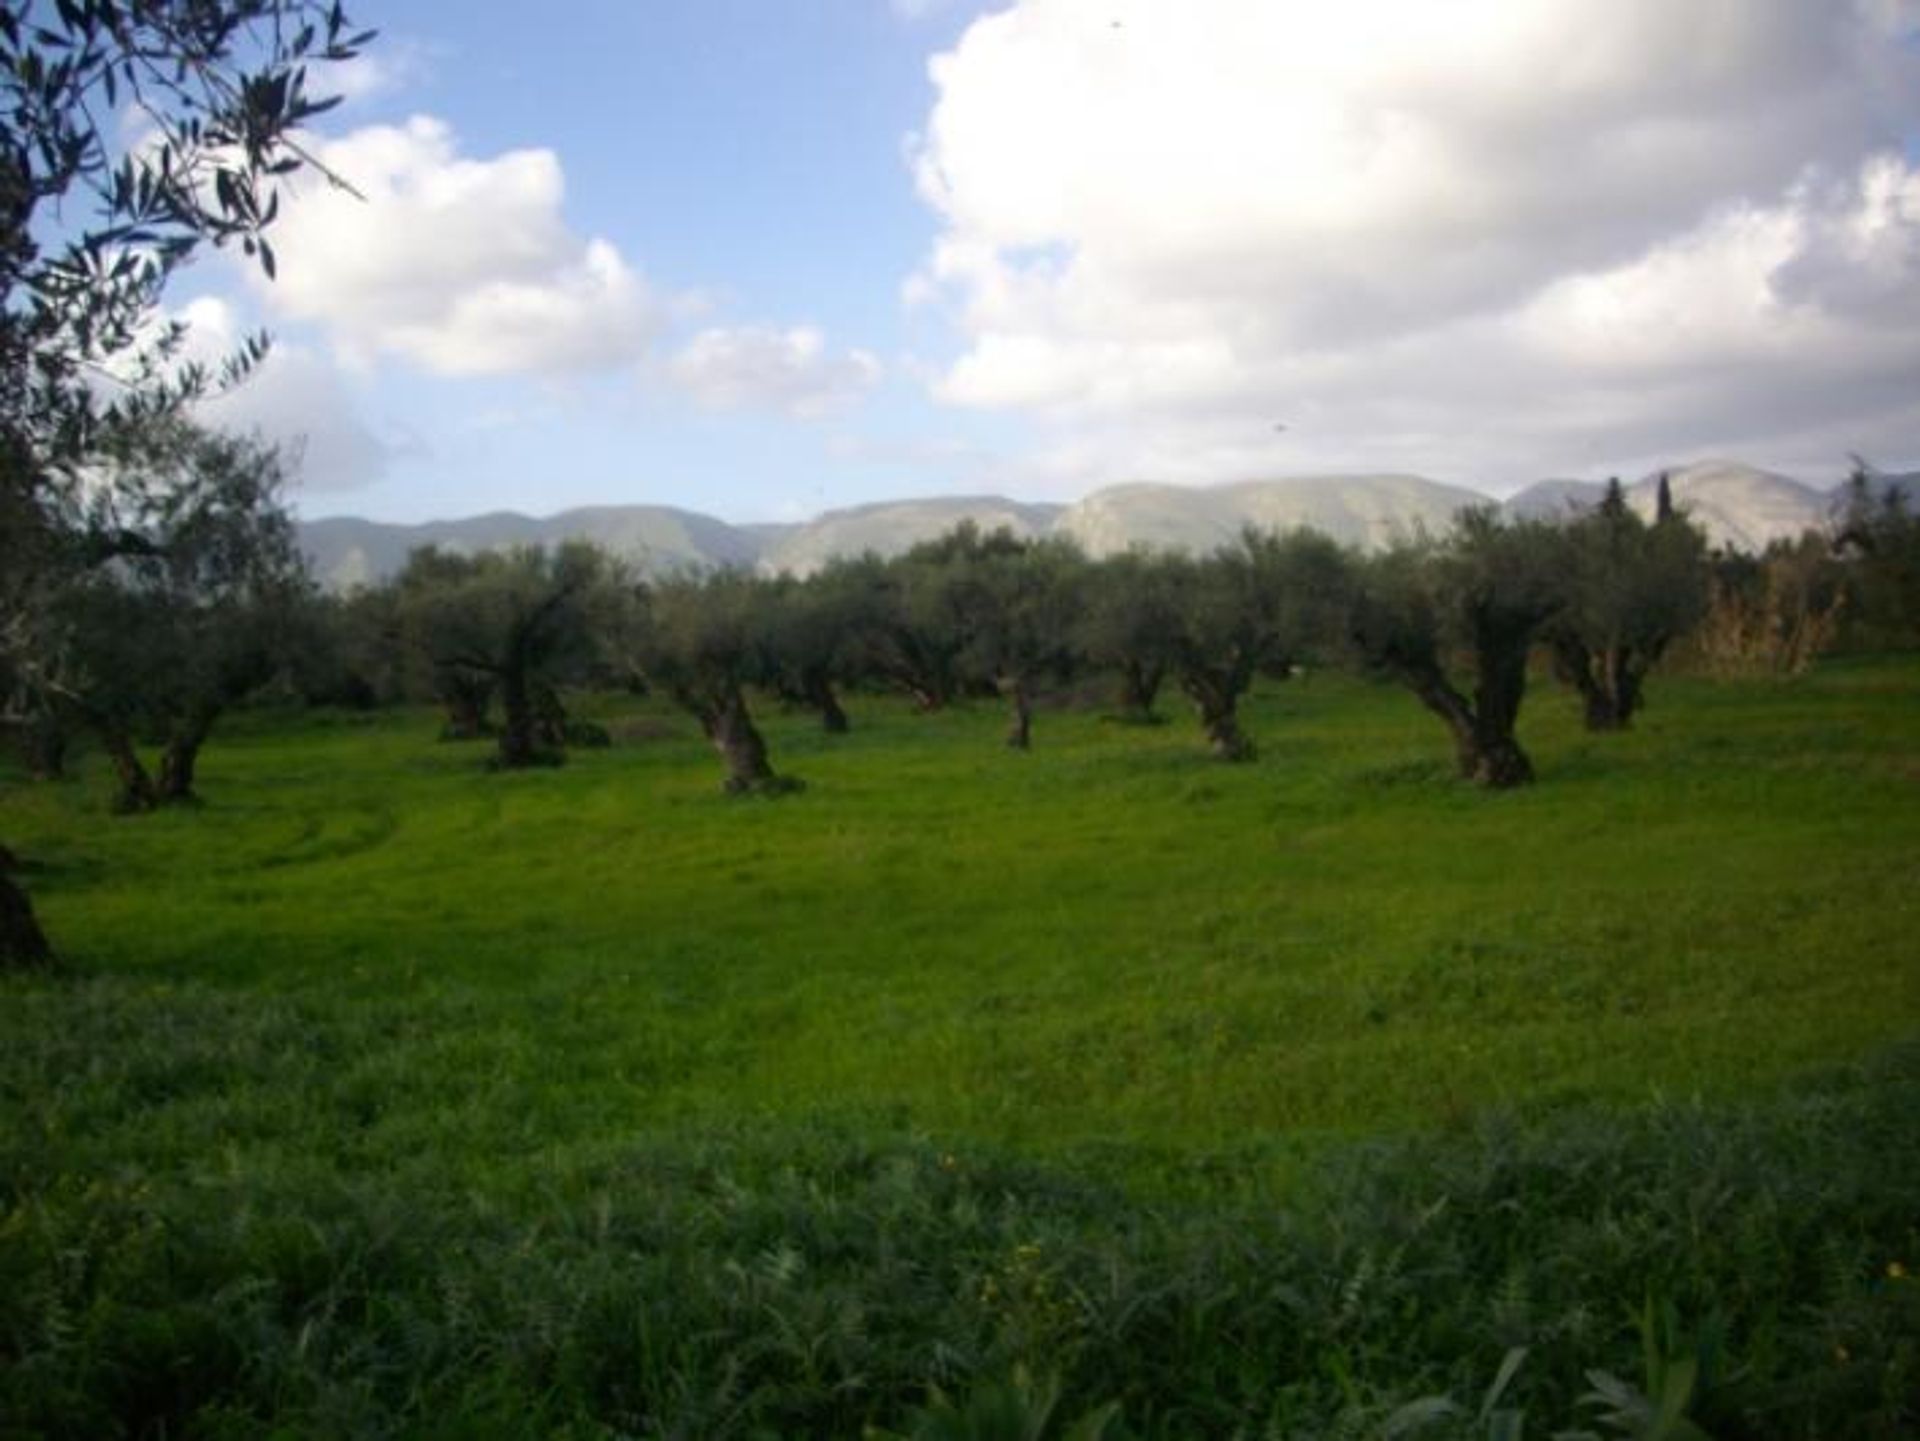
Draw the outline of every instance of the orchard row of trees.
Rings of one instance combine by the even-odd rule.
[[[964,527],[888,561],[871,555],[836,562],[806,580],[725,573],[638,585],[612,558],[583,545],[467,556],[422,549],[392,583],[324,604],[295,669],[307,696],[359,704],[431,699],[443,707],[448,738],[496,737],[499,766],[541,764],[598,735],[568,719],[561,697],[570,687],[651,686],[695,717],[724,760],[731,790],[781,786],[749,708],[755,694],[815,710],[831,733],[850,725],[841,697],[849,688],[894,690],[933,710],[960,698],[998,697],[1007,708],[1007,745],[1032,746],[1036,698],[1048,687],[1097,673],[1111,678],[1116,709],[1128,719],[1156,720],[1174,691],[1194,710],[1207,746],[1224,761],[1254,756],[1238,707],[1256,677],[1284,679],[1307,665],[1344,664],[1400,683],[1446,727],[1461,775],[1488,788],[1526,784],[1534,772],[1516,730],[1532,657],[1543,654],[1581,698],[1589,727],[1602,732],[1630,725],[1655,664],[1685,636],[1711,665],[1788,670],[1802,663],[1854,590],[1894,583],[1888,553],[1920,531],[1898,500],[1877,498],[1863,482],[1837,540],[1782,547],[1761,560],[1709,555],[1699,531],[1666,507],[1650,522],[1631,511],[1616,485],[1594,512],[1559,523],[1510,521],[1471,511],[1446,536],[1363,557],[1315,533],[1248,534],[1211,557],[1132,552],[1094,563],[1060,540],[1027,541]]]
[[[1399,683],[1445,726],[1461,776],[1492,789],[1529,783],[1534,769],[1516,731],[1532,660],[1540,655],[1580,697],[1591,730],[1629,726],[1654,666],[1684,637],[1707,666],[1790,670],[1805,664],[1851,597],[1885,622],[1920,632],[1920,523],[1861,479],[1835,536],[1780,547],[1762,559],[1709,555],[1699,532],[1666,504],[1651,522],[1632,512],[1616,484],[1595,511],[1554,524],[1469,511],[1446,536],[1364,557],[1312,532],[1254,533],[1209,557],[1133,552],[1094,563],[1060,540],[1026,541],[965,526],[889,561],[872,555],[836,562],[806,580],[723,573],[640,584],[611,556],[586,544],[467,555],[422,548],[390,583],[340,598],[315,594],[296,555],[273,450],[170,420],[145,427],[140,445],[119,457],[122,531],[112,563],[76,570],[39,607],[46,633],[0,671],[18,747],[34,774],[60,775],[71,739],[89,732],[114,767],[117,809],[131,813],[193,798],[196,759],[220,715],[276,679],[310,701],[361,705],[430,701],[442,707],[446,739],[493,739],[500,768],[554,763],[570,745],[604,743],[605,733],[568,715],[563,696],[577,688],[652,688],[694,716],[724,761],[729,790],[782,789],[749,705],[755,695],[814,710],[830,733],[848,730],[847,689],[892,689],[931,711],[960,698],[998,697],[1007,709],[1007,745],[1031,747],[1037,699],[1049,686],[1106,676],[1122,718],[1155,722],[1174,692],[1192,708],[1211,753],[1228,762],[1254,757],[1239,705],[1257,677],[1285,680],[1307,666],[1344,665]]]

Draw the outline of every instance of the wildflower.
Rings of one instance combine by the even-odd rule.
[[[1886,1268],[1886,1276],[1892,1280],[1904,1280],[1908,1278],[1908,1272],[1904,1264],[1896,1260],[1889,1262]]]

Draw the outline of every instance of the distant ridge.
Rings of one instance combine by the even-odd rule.
[[[735,527],[709,516],[665,506],[589,506],[538,519],[513,512],[496,512],[466,519],[399,525],[348,518],[323,519],[299,524],[299,541],[317,580],[328,589],[341,590],[379,582],[399,571],[411,550],[431,544],[460,554],[584,538],[630,561],[643,575],[656,576],[684,571],[755,565],[764,546],[764,528]]]
[[[1756,553],[1776,539],[1788,539],[1829,522],[1836,499],[1832,492],[1821,492],[1787,477],[1738,462],[1714,459],[1654,472],[1625,487],[1625,496],[1636,511],[1649,518],[1656,514],[1659,477],[1667,476],[1674,504],[1704,531],[1711,546]],[[1575,514],[1598,504],[1605,494],[1605,484],[1563,480],[1541,482],[1509,498],[1503,507],[1509,515],[1548,520]]]
[[[809,575],[834,559],[867,551],[890,557],[969,520],[985,530],[1006,528],[1023,537],[1064,535],[1096,557],[1138,546],[1205,552],[1231,541],[1246,525],[1269,530],[1309,525],[1345,543],[1373,549],[1417,532],[1443,532],[1463,506],[1497,504],[1478,492],[1410,475],[1307,476],[1196,487],[1141,482],[1106,487],[1071,505],[1024,503],[997,496],[939,497],[880,502],[826,512],[805,523],[735,525],[695,512],[658,505],[594,506],[537,519],[509,511],[408,526],[339,517],[300,523],[299,540],[321,585],[337,591],[380,582],[398,571],[410,550],[428,543],[463,552],[586,538],[611,550],[647,578],[726,567]],[[1837,495],[1734,460],[1707,460],[1667,470],[1674,498],[1716,545],[1748,552],[1830,522]],[[1537,482],[1503,502],[1507,515],[1545,519],[1568,517],[1597,503],[1606,491],[1603,483],[1560,479]],[[1654,511],[1659,471],[1627,486],[1628,501],[1649,517]],[[1920,494],[1920,474],[1875,474],[1876,490],[1892,485],[1912,498]]]
[[[881,502],[827,512],[768,545],[759,558],[760,568],[770,573],[812,574],[836,558],[871,551],[886,557],[899,554],[919,543],[939,537],[966,520],[989,532],[1004,528],[1025,539],[1049,534],[1063,508],[1058,505],[1021,503],[994,496],[970,496]]]

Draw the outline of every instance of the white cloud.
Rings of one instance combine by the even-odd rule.
[[[339,491],[370,485],[384,478],[396,453],[405,447],[391,437],[381,435],[367,422],[348,382],[328,358],[312,349],[282,342],[273,345],[264,361],[236,387],[214,394],[200,404],[197,418],[210,425],[244,434],[252,434],[280,447],[289,471],[302,492]],[[174,316],[188,327],[182,360],[198,361],[212,369],[238,349],[247,329],[230,303],[214,296],[189,301]]]
[[[639,358],[667,312],[610,242],[576,236],[561,218],[565,184],[558,156],[545,148],[511,151],[486,160],[462,157],[450,128],[438,120],[418,116],[402,126],[370,127],[319,146],[319,159],[359,190],[362,199],[306,176],[271,235],[280,261],[278,282],[261,288],[273,310],[321,325],[350,360],[394,353],[442,375],[555,374],[610,368]]]
[[[1175,7],[1144,0],[1026,0],[976,22],[932,70],[939,96],[915,155],[916,183],[943,230],[906,296],[950,312],[964,345],[934,389],[952,404],[1028,410],[1059,425],[1038,472],[1095,481],[1143,475],[1201,479],[1309,468],[1394,465],[1500,484],[1559,469],[1705,445],[1802,448],[1844,431],[1892,456],[1920,443],[1920,400],[1886,378],[1920,375],[1920,178],[1898,149],[1920,122],[1920,57],[1893,37],[1915,20],[1912,0],[1614,0],[1602,7],[1576,0],[1187,0]]]
[[[666,367],[667,379],[702,405],[711,409],[770,408],[800,418],[816,418],[855,402],[871,390],[881,377],[881,364],[871,353],[856,349],[837,354],[828,350],[823,333],[809,326],[782,330],[764,327],[710,328],[694,336]]]
[[[430,68],[426,49],[418,43],[382,36],[378,44],[365,50],[350,60],[315,68],[309,78],[309,89],[313,94],[338,96],[346,104],[356,104],[396,92],[419,80]]]

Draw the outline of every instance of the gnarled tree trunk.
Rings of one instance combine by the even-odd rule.
[[[195,799],[194,787],[198,753],[211,733],[216,715],[202,711],[187,717],[169,738],[161,756],[157,787],[158,799],[164,803],[184,803]]]
[[[149,773],[139,757],[128,734],[116,728],[108,727],[102,729],[102,741],[113,767],[117,788],[112,807],[117,814],[137,814],[155,810],[159,803],[159,794]]]
[[[1402,675],[1423,706],[1443,721],[1454,743],[1457,773],[1464,779],[1475,779],[1479,769],[1480,753],[1476,721],[1471,703],[1436,672],[1421,671]]]
[[[849,718],[839,701],[830,676],[825,671],[809,670],[803,681],[803,695],[805,703],[820,713],[824,732],[837,735],[847,733],[850,727]]]
[[[1182,677],[1182,687],[1193,702],[1212,754],[1220,760],[1232,763],[1248,762],[1256,758],[1256,746],[1240,729],[1237,714],[1238,691],[1230,682],[1208,674],[1190,672]]]
[[[503,722],[499,733],[497,764],[503,769],[531,767],[540,758],[535,739],[535,713],[527,675],[523,667],[508,665],[500,676]]]
[[[1030,684],[1025,677],[1015,676],[1002,679],[1001,688],[1010,705],[1011,713],[1009,728],[1004,743],[1010,748],[1024,751],[1030,749],[1033,704]]]
[[[438,688],[446,716],[440,738],[447,741],[463,741],[483,738],[490,733],[487,712],[493,689],[492,680],[448,670],[440,675]]]
[[[1576,636],[1558,636],[1553,643],[1556,673],[1581,696],[1586,728],[1594,732],[1611,732],[1627,729],[1640,704],[1647,664],[1627,646],[1613,646],[1594,650]]]
[[[0,872],[0,971],[32,969],[49,965],[53,959],[51,949],[38,923],[27,895],[4,872]]]
[[[1133,660],[1121,661],[1121,690],[1120,701],[1122,717],[1131,722],[1146,724],[1157,721],[1154,705],[1164,674],[1164,666]]]
[[[737,685],[729,684],[705,695],[683,694],[683,702],[699,717],[703,730],[726,766],[727,776],[724,787],[729,794],[778,793],[799,788],[796,781],[778,776],[772,769],[765,742],[753,722],[744,697]]]
[[[1517,740],[1515,729],[1525,689],[1528,648],[1523,642],[1481,646],[1478,658],[1479,683],[1475,691],[1474,724],[1477,756],[1472,778],[1481,785],[1500,790],[1530,783],[1534,777],[1532,764]]]

